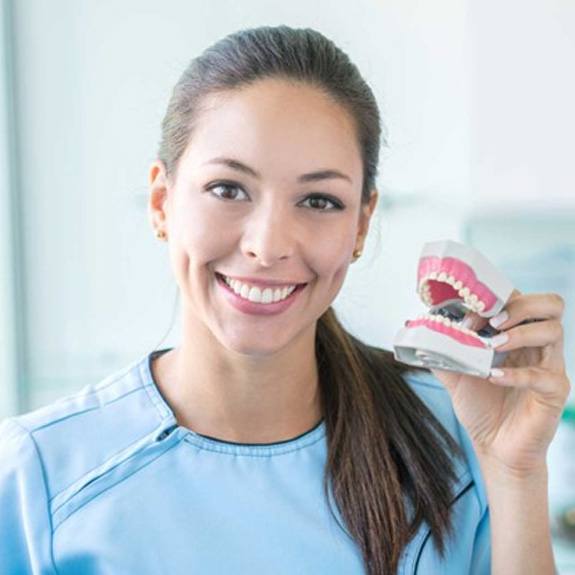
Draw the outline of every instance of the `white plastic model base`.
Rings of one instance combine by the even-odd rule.
[[[461,326],[461,321],[468,310],[486,318],[494,317],[504,307],[514,289],[512,283],[477,250],[451,240],[425,243],[421,253],[417,277],[418,293],[424,304],[430,308],[430,313],[421,316],[415,320],[406,322],[405,327],[398,332],[393,342],[395,359],[407,364],[464,373],[487,378],[492,367],[499,365],[507,354],[495,352],[490,344],[491,336],[499,332],[490,326],[477,333]]]

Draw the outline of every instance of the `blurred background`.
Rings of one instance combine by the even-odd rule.
[[[175,346],[180,334],[176,293],[164,243],[156,241],[147,218],[147,170],[156,153],[162,118],[173,86],[189,60],[218,39],[241,28],[276,24],[315,28],[334,40],[354,61],[377,95],[390,147],[382,150],[379,182],[380,200],[363,257],[351,269],[334,306],[346,328],[370,343],[391,349],[393,337],[404,321],[426,311],[415,293],[418,256],[424,242],[449,238],[474,245],[503,270],[521,292],[559,292],[565,300],[565,350],[569,376],[575,384],[575,110],[575,3],[571,0],[363,0],[274,1],[92,0],[0,0],[0,419],[35,408],[96,381],[158,347]],[[575,573],[575,401],[573,392],[549,453],[550,491],[556,556],[561,574]]]

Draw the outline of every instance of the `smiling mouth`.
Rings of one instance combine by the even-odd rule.
[[[226,276],[218,272],[215,272],[216,279],[228,290],[247,303],[256,304],[265,304],[265,307],[273,307],[293,298],[296,294],[304,289],[308,283],[292,284],[290,288],[287,285],[283,287],[277,286],[262,286],[245,284],[242,288],[241,293],[236,291],[237,287],[233,287],[226,280]],[[249,285],[250,290],[244,292],[244,287]],[[254,293],[252,290],[258,290]]]
[[[307,285],[308,282],[291,282],[287,281],[283,282],[279,282],[270,280],[269,279],[270,283],[266,283],[266,280],[262,279],[260,284],[257,280],[251,281],[243,281],[233,276],[229,276],[217,271],[214,271],[215,275],[221,279],[225,281],[236,281],[251,287],[256,287],[262,290],[268,288],[274,290],[279,288],[292,287],[299,287]]]

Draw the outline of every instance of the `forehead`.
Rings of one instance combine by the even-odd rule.
[[[230,156],[260,168],[264,176],[266,171],[293,176],[294,171],[301,173],[320,168],[337,168],[349,174],[356,184],[360,182],[362,169],[360,151],[353,120],[345,108],[331,99],[318,89],[306,85],[290,83],[284,80],[268,79],[242,88],[208,96],[202,103],[202,110],[196,119],[190,142],[182,160],[198,166],[216,156]]]

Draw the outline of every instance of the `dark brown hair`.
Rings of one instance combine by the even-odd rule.
[[[458,445],[401,375],[411,367],[396,361],[392,352],[365,344],[344,329],[331,306],[317,321],[316,348],[322,406],[326,429],[328,456],[324,478],[324,491],[332,513],[330,490],[346,526],[340,525],[360,548],[368,575],[396,573],[402,551],[423,521],[427,522],[440,555],[444,557],[446,536],[452,535],[450,506],[455,473],[450,454],[461,455]],[[158,157],[164,164],[169,179],[174,176],[180,159],[193,134],[194,121],[201,114],[203,102],[207,95],[237,89],[267,78],[279,78],[316,87],[342,106],[354,121],[363,163],[362,205],[367,203],[377,175],[381,133],[378,106],[371,90],[347,55],[325,36],[315,30],[265,26],[237,31],[220,40],[191,61],[174,88],[163,123]],[[410,502],[413,512],[409,515],[404,497]]]

